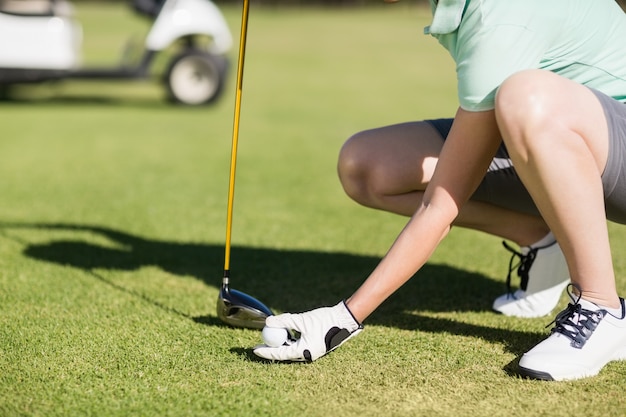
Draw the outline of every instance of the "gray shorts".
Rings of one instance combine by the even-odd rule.
[[[597,91],[592,90],[601,102],[608,122],[609,140],[609,153],[606,167],[602,175],[607,219],[619,223],[626,224],[626,169],[624,165],[626,158],[626,105],[615,100]],[[490,166],[486,175],[471,199],[492,204],[506,208],[531,214],[539,215],[538,210],[516,172],[509,157],[506,147],[502,144]],[[440,134],[445,141],[451,127],[453,119],[427,120]]]

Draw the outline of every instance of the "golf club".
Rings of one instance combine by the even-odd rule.
[[[243,77],[243,73],[249,9],[249,0],[244,0],[242,17],[237,76],[237,82],[233,131],[229,185],[225,250],[224,273],[222,284],[217,303],[217,315],[224,322],[232,326],[261,329],[265,326],[265,318],[273,314],[269,308],[254,298],[242,292],[229,288],[230,274],[230,264],[231,242],[234,192],[239,126]]]

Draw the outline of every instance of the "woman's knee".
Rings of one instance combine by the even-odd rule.
[[[496,95],[495,112],[501,134],[509,152],[525,157],[534,152],[551,152],[554,146],[573,146],[583,145],[582,149],[591,152],[601,170],[604,165],[608,148],[608,134],[604,111],[598,100],[590,89],[565,78],[545,70],[526,70],[513,75],[503,82]]]
[[[338,174],[343,187],[347,194],[356,201],[364,205],[378,207],[387,196],[401,194],[423,189],[431,177],[443,143],[443,139],[437,130],[428,122],[418,121],[397,124],[363,131],[354,135],[347,140],[339,153],[338,166]]]
[[[551,80],[555,75],[543,70],[526,70],[515,74],[506,79],[499,88],[496,95],[495,104],[496,115],[498,122],[507,126],[513,126],[521,123],[525,125],[533,122],[537,123],[549,117],[553,99],[551,85]]]
[[[544,70],[526,70],[513,75],[502,83],[496,95],[495,106],[496,117],[500,131],[509,151],[522,150],[532,146],[549,131],[548,126],[554,126],[554,120],[559,113],[558,94],[554,85],[556,75]]]
[[[339,153],[337,168],[339,179],[346,193],[352,198],[358,201],[362,196],[367,188],[366,186],[368,175],[368,171],[371,167],[368,155],[368,147],[366,143],[367,131],[357,133],[350,137],[343,145]]]

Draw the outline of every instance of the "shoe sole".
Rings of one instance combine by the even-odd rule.
[[[521,367],[519,367],[520,373],[523,377],[530,379],[545,381],[569,381],[592,377],[598,375],[601,370],[606,364],[605,365],[596,370],[591,371],[583,374],[570,375],[566,375],[556,378],[555,378],[550,374],[548,373]]]
[[[526,378],[538,380],[549,381],[553,381],[555,380],[549,373],[543,372],[538,371],[522,367],[519,367],[519,371],[520,375]]]
[[[603,368],[611,362],[618,361],[626,361],[626,348],[618,354],[616,354],[614,358],[608,361],[597,369],[596,369],[584,374],[573,375],[563,376],[559,378],[555,378],[550,374],[546,372],[539,371],[527,368],[520,366],[518,367],[520,375],[526,378],[531,379],[546,381],[556,381],[573,380],[591,377],[598,375]]]
[[[518,310],[519,307],[515,307],[513,311],[507,311],[507,306],[516,304],[518,302],[523,304],[525,297],[532,297],[538,293],[536,293],[529,295],[525,295],[524,298],[514,298],[508,303],[502,304],[496,307],[495,302],[506,295],[506,294],[497,298],[492,305],[492,310],[497,313],[501,314],[508,317],[529,318],[537,318],[544,317],[550,314],[557,305],[565,288],[570,283],[569,279],[541,292],[550,291],[555,291],[552,300],[541,300],[541,302],[536,302],[537,305],[551,305],[550,310],[535,310],[536,307],[531,307],[527,310]]]

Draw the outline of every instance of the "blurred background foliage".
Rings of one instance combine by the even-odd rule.
[[[297,6],[316,5],[344,7],[353,6],[351,7],[362,6],[373,6],[384,2],[386,0],[251,0],[253,4],[273,6],[279,5],[282,6]],[[398,0],[406,3],[421,4],[427,4],[429,0]],[[240,0],[213,0],[217,4],[225,4],[242,2]],[[71,0],[75,3],[97,2],[101,2],[104,0]],[[615,0],[623,8],[626,12],[626,0]],[[129,0],[105,0],[108,2],[121,2],[119,3],[129,2]],[[389,0],[393,2],[395,0]]]

